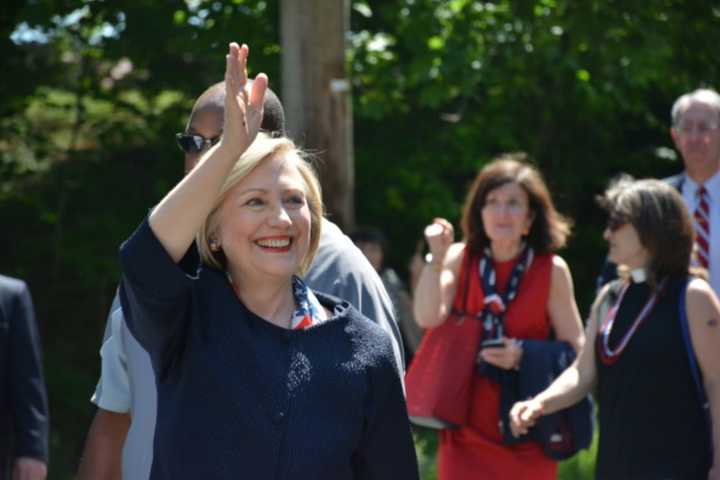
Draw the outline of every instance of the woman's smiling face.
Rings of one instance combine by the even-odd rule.
[[[311,226],[311,215],[306,196],[306,184],[296,165],[298,159],[292,154],[282,153],[263,160],[242,180],[229,191],[218,209],[218,226],[214,234],[226,257],[228,270],[236,281],[261,280],[272,277],[289,278],[298,271],[309,249]]]

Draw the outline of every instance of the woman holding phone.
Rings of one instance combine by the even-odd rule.
[[[509,445],[504,442],[502,428],[499,428],[501,388],[498,379],[505,371],[523,375],[524,340],[547,341],[552,336],[572,351],[581,349],[584,339],[579,314],[574,300],[572,279],[566,262],[552,252],[564,246],[569,230],[568,222],[556,211],[547,188],[539,172],[518,155],[504,155],[482,168],[469,190],[462,213],[463,242],[454,243],[453,226],[447,221],[438,217],[424,230],[432,258],[420,274],[414,302],[416,320],[423,328],[434,328],[447,320],[456,295],[467,295],[470,308],[482,318],[482,336],[477,371],[472,380],[470,408],[467,424],[458,429],[441,431],[438,464],[438,479],[443,480],[528,478],[553,480],[556,476],[557,462],[544,454],[542,446],[535,440]]]

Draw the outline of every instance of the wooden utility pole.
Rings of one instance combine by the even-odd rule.
[[[345,50],[346,34],[349,28],[350,0],[281,0],[282,89],[282,100],[285,107],[289,136],[305,148],[317,154],[324,201],[330,219],[347,231],[354,227],[354,172],[351,91],[346,67]]]

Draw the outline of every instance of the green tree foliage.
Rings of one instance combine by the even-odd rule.
[[[420,226],[438,214],[457,220],[465,191],[479,167],[500,152],[522,150],[529,152],[544,173],[562,212],[576,219],[575,235],[566,253],[578,281],[583,305],[589,305],[592,293],[591,279],[600,266],[604,244],[600,237],[602,216],[593,203],[593,195],[599,193],[612,175],[625,170],[637,176],[665,176],[681,168],[668,136],[670,105],[679,94],[702,85],[717,85],[719,71],[713,46],[720,40],[720,9],[702,1],[597,1],[577,2],[560,0],[479,2],[466,0],[410,0],[390,2],[368,0],[355,3],[352,62],[355,86],[359,219],[393,218],[385,225],[395,242],[394,261],[407,257],[414,244],[407,232],[421,233]]]
[[[209,2],[93,2],[36,1],[2,7],[0,53],[5,71],[0,80],[4,93],[0,106],[0,208],[4,235],[0,236],[0,271],[25,278],[32,288],[45,342],[46,370],[51,402],[51,478],[73,478],[93,409],[88,401],[98,374],[98,354],[107,312],[118,279],[117,246],[127,237],[149,207],[159,200],[182,174],[182,156],[174,144],[174,133],[182,129],[195,97],[209,85],[223,79],[224,67],[223,56],[228,40],[240,39],[253,45],[254,71],[265,70],[279,86],[278,10],[275,4],[261,1]]]
[[[353,4],[348,55],[354,89],[357,206],[360,223],[382,226],[391,240],[390,261],[402,270],[424,225],[435,215],[457,220],[465,189],[480,166],[502,151],[525,150],[533,156],[546,177],[561,211],[576,220],[575,234],[565,255],[575,275],[581,307],[589,304],[604,249],[600,234],[603,217],[592,202],[612,174],[625,170],[638,176],[663,176],[681,169],[668,135],[670,105],[679,94],[701,85],[717,86],[720,9],[703,0],[533,0],[480,2],[465,0],[355,0]],[[98,373],[98,351],[107,311],[118,278],[117,247],[146,212],[181,175],[181,156],[173,144],[173,133],[181,130],[194,98],[207,86],[223,78],[222,56],[229,40],[243,40],[253,47],[251,70],[267,72],[276,91],[280,86],[279,2],[275,0],[166,0],[71,1],[29,0],[3,3],[0,7],[0,54],[2,61],[0,112],[0,252],[0,271],[27,279],[32,287],[44,336],[52,415],[52,479],[72,479],[92,410],[88,400]],[[432,470],[433,440],[420,436],[418,445],[429,454],[424,463]]]

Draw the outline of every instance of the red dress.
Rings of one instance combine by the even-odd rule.
[[[530,479],[535,480],[556,479],[557,462],[544,455],[541,445],[533,441],[510,446],[503,445],[499,425],[500,386],[485,377],[474,375],[471,390],[472,399],[467,424],[457,430],[441,430],[438,460],[438,480],[517,480]],[[522,277],[516,298],[510,303],[504,319],[505,335],[512,338],[544,340],[548,338],[551,328],[547,310],[553,254],[536,255],[530,267]],[[471,312],[481,312],[484,297],[478,272],[480,258],[474,258],[470,264],[468,307]],[[496,288],[499,293],[503,293],[517,259],[494,263],[497,281]],[[461,271],[458,278],[466,278]],[[462,292],[462,285],[458,285],[458,291]]]

